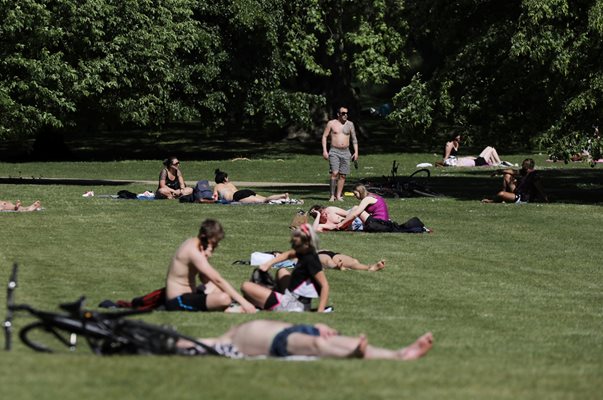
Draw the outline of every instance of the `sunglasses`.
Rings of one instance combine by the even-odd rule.
[[[348,112],[340,112],[339,115],[348,115]]]
[[[171,165],[176,166],[180,165],[180,162],[178,162],[174,163]]]

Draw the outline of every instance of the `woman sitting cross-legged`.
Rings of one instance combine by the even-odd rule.
[[[241,288],[244,297],[257,307],[264,310],[301,312],[310,310],[311,298],[319,298],[318,312],[324,312],[327,306],[330,288],[324,271],[317,253],[318,239],[312,227],[307,223],[292,231],[291,242],[292,249],[279,254],[274,258],[260,265],[260,270],[267,271],[275,264],[290,259],[297,258],[297,264],[291,273],[284,268],[280,268],[277,272],[275,291],[254,282],[244,282]]]
[[[189,195],[193,193],[193,188],[186,186],[184,179],[180,170],[180,163],[177,157],[172,156],[163,161],[164,167],[160,173],[158,189],[156,190],[155,197],[157,199],[174,199]]]

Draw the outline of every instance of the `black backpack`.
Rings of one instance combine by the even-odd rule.
[[[129,191],[127,190],[119,190],[117,194],[119,199],[137,199],[137,194]]]

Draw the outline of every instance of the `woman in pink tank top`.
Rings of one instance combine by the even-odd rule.
[[[365,186],[361,184],[357,184],[354,188],[353,192],[355,197],[360,200],[360,204],[352,208],[345,219],[337,225],[339,230],[345,229],[357,216],[365,223],[369,218],[376,220],[389,221],[390,218],[387,204],[383,198],[373,193],[368,192]]]

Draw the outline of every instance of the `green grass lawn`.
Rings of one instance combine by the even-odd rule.
[[[599,398],[603,388],[603,284],[601,264],[603,170],[582,165],[546,164],[543,156],[535,156],[554,203],[548,204],[482,204],[478,200],[498,190],[499,180],[489,177],[490,169],[432,169],[432,187],[449,197],[388,199],[392,217],[401,222],[418,215],[435,233],[422,235],[329,233],[320,235],[322,247],[350,254],[368,263],[385,257],[388,267],[380,273],[327,271],[335,313],[231,315],[157,312],[143,317],[148,321],[176,326],[185,333],[197,336],[215,336],[233,324],[255,318],[274,318],[297,322],[325,322],[350,335],[366,333],[373,344],[391,347],[403,346],[430,329],[435,335],[435,347],[423,360],[407,363],[385,361],[325,360],[310,362],[261,361],[166,357],[96,357],[88,353],[83,342],[76,354],[37,354],[16,341],[14,351],[0,355],[0,399],[138,399],[142,398],[267,399],[381,399],[418,398],[575,399]],[[237,287],[250,276],[251,268],[231,264],[257,251],[288,248],[288,225],[298,206],[237,206],[184,204],[168,201],[126,201],[81,197],[86,190],[114,195],[118,190],[143,191],[155,187],[138,183],[119,186],[0,184],[0,200],[42,201],[46,210],[34,213],[0,213],[0,281],[7,279],[14,260],[21,264],[17,301],[52,310],[59,304],[86,295],[91,308],[104,299],[127,299],[162,286],[170,256],[184,239],[195,235],[203,218],[216,218],[224,224],[227,235],[211,262]],[[186,180],[211,179],[215,167],[228,171],[233,181],[326,183],[328,170],[320,156],[284,155],[244,161],[185,161],[182,166]],[[101,163],[0,163],[0,176],[153,180],[160,174],[160,160]],[[434,154],[395,154],[363,156],[359,169],[352,172],[350,181],[388,174],[392,159],[401,162],[400,175],[409,175],[419,162],[435,162]],[[326,201],[327,193],[321,188],[258,188],[260,194],[286,191],[310,204]],[[17,329],[29,321],[23,316],[15,321]],[[508,161],[520,162],[526,155],[513,155]],[[343,205],[350,208],[356,202],[348,197]]]

